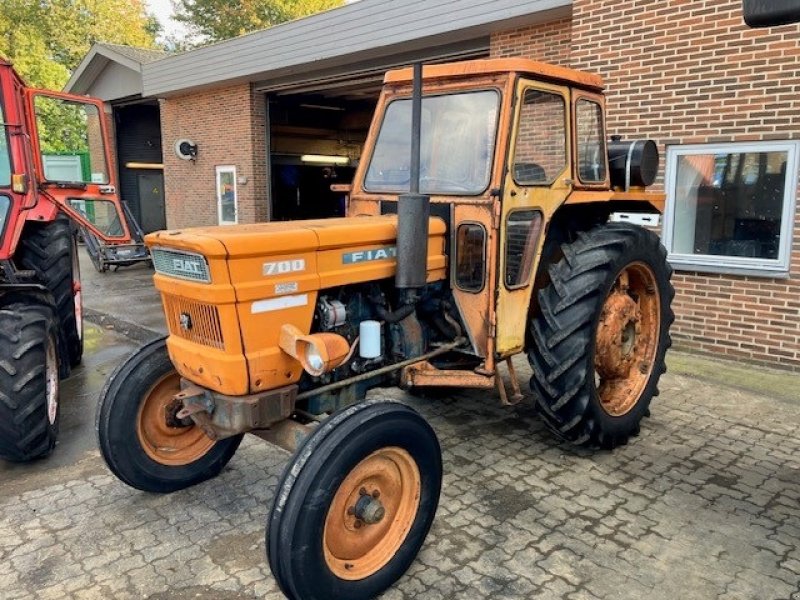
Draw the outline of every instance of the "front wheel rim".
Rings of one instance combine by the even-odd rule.
[[[652,267],[642,262],[632,262],[620,270],[602,306],[596,333],[594,358],[596,390],[602,409],[611,416],[618,417],[628,414],[637,404],[644,393],[654,368],[660,335],[661,304],[656,277]]]
[[[392,560],[408,536],[419,509],[421,494],[421,475],[415,460],[406,450],[398,447],[386,447],[374,452],[360,462],[349,472],[340,485],[329,508],[323,533],[323,547],[326,564],[333,574],[341,579],[352,581],[364,579],[376,573]]]
[[[136,421],[136,433],[142,449],[151,459],[163,465],[172,466],[182,466],[193,463],[207,454],[215,444],[199,427],[192,425],[176,427],[168,423],[168,417],[174,412],[174,396],[180,392],[180,376],[174,371],[161,377],[146,394],[140,405]]]

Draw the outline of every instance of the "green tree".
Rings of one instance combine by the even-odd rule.
[[[215,42],[271,27],[278,24],[333,8],[344,4],[343,0],[241,0],[234,2],[227,0],[172,0],[176,10],[175,19],[185,24],[193,34],[198,35],[206,42]]]
[[[141,0],[1,0],[0,5],[0,55],[12,61],[29,85],[59,90],[67,81],[71,72],[79,63],[96,41],[154,48],[159,25],[152,16],[148,15]]]

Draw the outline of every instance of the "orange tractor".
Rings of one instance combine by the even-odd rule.
[[[644,191],[656,179],[659,157],[653,141],[606,141],[602,80],[597,76],[522,59],[472,61],[389,72],[348,198],[347,218],[166,231],[147,236],[170,335],[135,352],[110,378],[99,402],[97,422],[101,452],[112,471],[129,486],[151,492],[175,492],[219,474],[248,431],[295,452],[277,488],[268,522],[267,551],[270,566],[284,594],[293,599],[371,598],[392,585],[412,563],[434,519],[442,480],[441,450],[434,431],[418,413],[403,404],[366,400],[367,391],[381,386],[479,388],[511,405],[522,398],[511,358],[525,352],[534,372],[530,383],[541,418],[558,437],[579,444],[614,448],[638,433],[658,385],[670,339],[672,288],[665,250],[654,233],[629,223],[610,222],[611,214],[659,213],[665,196]],[[510,370],[510,390],[505,387],[500,369]]]
[[[28,88],[9,63],[0,59],[0,458],[20,462],[47,455],[55,446],[59,421],[59,381],[80,363],[83,351],[81,286],[76,243],[77,224],[110,244],[123,244],[131,241],[122,213],[111,173],[102,101]]]

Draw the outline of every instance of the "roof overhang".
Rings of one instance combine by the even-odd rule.
[[[109,102],[119,99],[142,95],[142,64],[101,44],[94,44],[90,50],[75,70],[64,88],[64,92],[80,95],[92,95]],[[109,74],[116,80],[107,85],[97,86],[105,74]]]
[[[398,66],[397,56],[413,54],[422,59],[460,45],[487,45],[488,37],[494,32],[546,22],[570,16],[572,0],[362,0],[342,7],[154,62],[143,67],[143,95],[167,97],[210,88],[241,83],[257,83],[260,89],[268,89],[274,81],[286,86],[295,81],[305,81],[328,74],[358,71],[371,63],[370,69]]]

